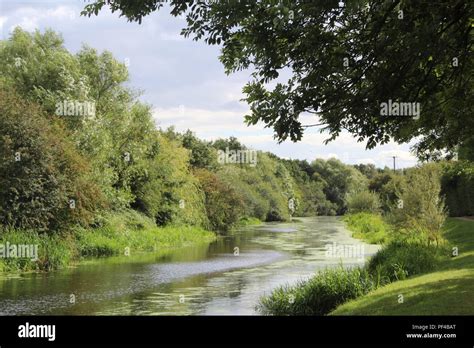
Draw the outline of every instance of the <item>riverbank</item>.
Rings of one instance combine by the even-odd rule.
[[[257,306],[260,313],[270,315],[350,315],[443,314],[474,314],[474,304],[472,298],[468,298],[474,287],[474,242],[472,236],[474,229],[474,222],[450,218],[445,221],[440,245],[421,243],[414,239],[404,239],[392,226],[380,223],[385,228],[383,232],[365,228],[366,222],[373,221],[379,217],[364,213],[345,217],[346,226],[352,231],[352,236],[367,241],[373,241],[374,237],[386,241],[381,250],[371,257],[365,267],[346,268],[342,267],[322,270],[309,279],[299,282],[295,285],[278,286],[269,296],[262,297]],[[458,250],[459,255],[452,255],[454,250]],[[456,306],[453,301],[458,301]]]
[[[397,281],[382,287],[366,295],[343,304],[333,311],[330,315],[472,315],[474,311],[474,298],[472,294],[474,290],[474,221],[450,218],[445,223],[443,236],[453,248],[457,248],[458,255],[453,257],[446,256],[439,264],[436,270],[428,273],[403,280]]]
[[[151,219],[137,212],[129,210],[124,212],[104,215],[98,219],[98,225],[94,228],[88,228],[74,227],[71,231],[54,234],[39,234],[33,231],[5,230],[0,234],[0,244],[12,246],[25,245],[32,245],[37,246],[37,257],[32,258],[6,257],[0,258],[0,273],[16,273],[34,271],[49,271],[66,267],[73,265],[85,257],[99,257],[119,255],[129,256],[138,253],[153,252],[183,247],[195,244],[211,242],[216,239],[216,234],[195,226],[175,226],[157,227]]]

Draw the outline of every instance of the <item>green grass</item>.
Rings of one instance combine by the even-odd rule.
[[[352,236],[362,240],[370,244],[383,244],[389,240],[391,229],[390,225],[384,221],[381,215],[363,212],[359,213],[344,215],[343,219],[348,229],[353,232]]]
[[[0,258],[0,271],[6,273],[13,273],[38,270],[43,271],[48,271],[68,266],[84,257],[97,256],[106,256],[132,254],[147,252],[155,252],[200,243],[208,243],[216,238],[215,234],[198,227],[188,226],[175,226],[157,227],[152,220],[141,214],[134,211],[125,211],[120,213],[110,214],[99,217],[95,228],[83,228],[77,227],[68,233],[56,234],[41,234],[31,231],[7,230],[0,231],[0,244],[37,244],[39,257],[37,261],[21,258]]]
[[[441,260],[433,272],[389,284],[361,297],[343,304],[330,314],[335,315],[474,315],[474,222],[449,218],[446,223],[443,237],[449,242],[452,247],[458,247],[459,255],[455,257],[447,257]],[[403,295],[403,303],[399,303],[399,295]]]
[[[31,231],[24,231],[12,229],[8,229],[0,231],[0,244],[6,245],[7,241],[11,245],[38,245],[38,260],[34,261],[27,258],[0,258],[0,271],[16,273],[19,272],[26,272],[35,270],[46,271],[66,266],[77,256],[77,251],[74,246],[74,241],[70,237],[55,235],[49,236],[45,234],[41,234]]]
[[[277,288],[268,296],[262,296],[255,309],[264,315],[326,315],[340,304],[363,295],[371,290],[374,285],[367,270],[359,268],[347,269],[342,266],[334,269],[324,269],[308,280],[299,282],[293,286],[285,285]]]
[[[150,229],[134,230],[127,229],[119,230],[109,227],[103,227],[91,230],[83,230],[78,233],[78,245],[81,256],[107,256],[124,254],[127,249],[130,253],[143,252],[151,252],[158,251],[163,249],[181,247],[195,243],[208,242],[216,239],[214,234],[200,228],[187,226],[169,226],[165,227],[155,227]]]

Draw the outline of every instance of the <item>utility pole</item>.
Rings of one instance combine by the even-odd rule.
[[[396,160],[397,156],[392,156],[393,158],[393,169],[395,173],[396,171]]]

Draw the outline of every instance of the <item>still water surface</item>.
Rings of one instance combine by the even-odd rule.
[[[352,238],[339,219],[335,217],[316,217],[312,218],[300,218],[290,223],[270,223],[243,228],[210,244],[203,244],[155,254],[97,259],[86,261],[73,268],[44,274],[36,273],[0,280],[0,315],[36,314],[45,315],[191,315],[245,315],[256,314],[255,306],[260,296],[271,292],[276,286],[307,278],[319,269],[343,264],[348,266],[364,264],[362,259],[333,257],[326,257],[326,244],[358,245],[363,243]],[[376,246],[363,244],[366,258],[378,250]],[[73,294],[76,303],[70,303]]]

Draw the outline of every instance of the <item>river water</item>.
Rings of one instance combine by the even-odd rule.
[[[242,228],[209,244],[205,244],[152,254],[124,257],[112,257],[85,261],[72,268],[48,273],[34,273],[0,279],[0,315],[89,315],[256,315],[255,307],[260,296],[270,293],[277,286],[307,278],[318,270],[326,267],[362,265],[365,259],[359,255],[328,255],[328,246],[356,246],[367,257],[376,252],[378,246],[368,245],[352,238],[338,217],[297,218],[292,223],[270,223]]]

